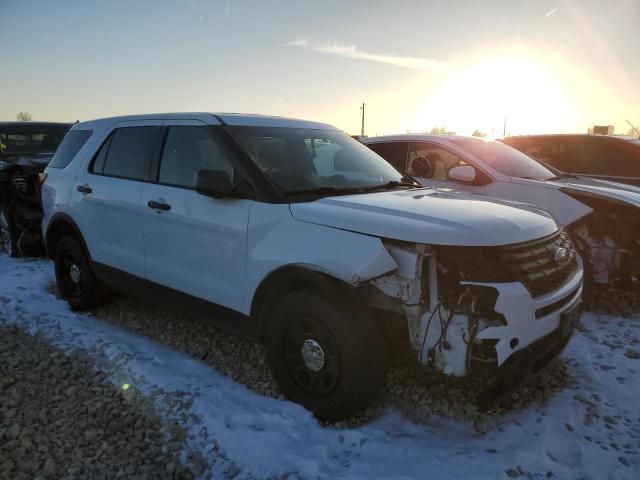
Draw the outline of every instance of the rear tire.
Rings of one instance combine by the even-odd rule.
[[[20,256],[20,254],[17,243],[18,237],[18,232],[15,224],[7,206],[2,206],[0,209],[0,251],[4,251],[8,255],[15,258]]]
[[[274,375],[284,395],[291,400],[301,404],[322,420],[338,420],[350,416],[368,405],[384,384],[384,355],[381,338],[373,320],[349,301],[336,298],[328,299],[313,292],[301,290],[287,295],[279,301],[269,320],[266,341],[269,362]]]
[[[55,252],[55,272],[58,288],[61,295],[68,303],[72,310],[87,310],[98,306],[99,293],[101,286],[94,273],[89,259],[79,241],[71,236],[65,236],[58,242]]]

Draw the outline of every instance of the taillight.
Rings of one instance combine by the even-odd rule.
[[[37,181],[38,185],[42,185],[45,181],[47,177],[47,174],[45,173],[38,173],[37,176]]]

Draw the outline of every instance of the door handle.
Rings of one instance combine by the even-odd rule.
[[[85,185],[80,185],[78,186],[77,187],[77,191],[81,193],[86,194],[92,193],[92,189],[89,186]]]
[[[159,210],[168,211],[172,208],[171,207],[170,205],[165,203],[154,201],[153,200],[148,202],[148,207]]]

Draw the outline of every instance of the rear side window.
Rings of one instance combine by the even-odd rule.
[[[74,130],[67,133],[60,144],[50,162],[48,166],[55,168],[64,168],[69,164],[84,145],[93,133],[92,130]]]
[[[633,146],[627,142],[610,138],[593,136],[592,138],[580,139],[579,143],[581,151],[580,157],[573,167],[572,171],[576,173],[594,174],[618,176],[634,176],[640,174],[640,168],[637,161],[633,162]]]
[[[386,160],[396,168],[402,171],[406,171],[406,164],[407,144],[403,142],[391,142],[389,143],[376,143],[367,145],[368,147]]]
[[[234,170],[230,160],[231,154],[220,141],[214,138],[208,128],[195,126],[177,126],[169,128],[165,142],[160,167],[158,179],[160,183],[189,188],[194,188],[196,174],[199,169],[225,171],[232,181],[234,174]]]
[[[149,176],[149,171],[151,160],[158,138],[160,127],[128,127],[116,129],[112,134],[109,139],[101,148],[92,167],[92,172],[112,176],[137,180],[147,180]]]

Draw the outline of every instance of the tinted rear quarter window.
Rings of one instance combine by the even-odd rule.
[[[72,130],[66,134],[56,151],[49,164],[49,167],[58,168],[64,168],[69,164],[84,145],[93,133],[92,130]]]
[[[102,172],[106,175],[137,180],[145,180],[149,178],[150,163],[158,138],[160,127],[128,127],[117,129],[112,133]]]
[[[406,167],[407,143],[403,142],[390,142],[386,143],[378,143],[366,145],[372,150],[386,160],[396,168],[405,171]]]

